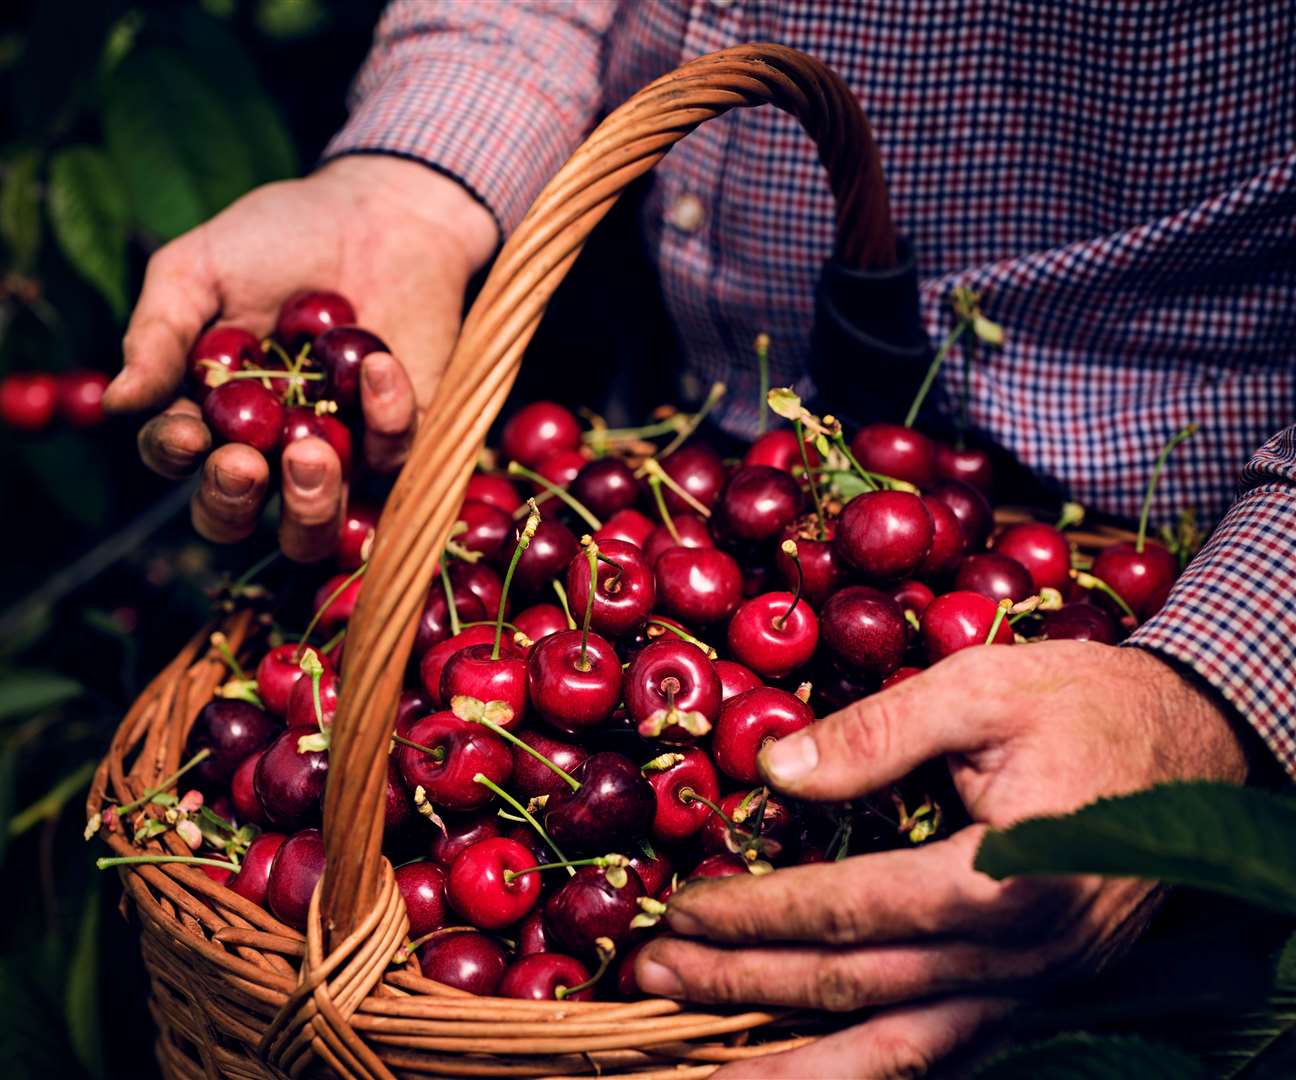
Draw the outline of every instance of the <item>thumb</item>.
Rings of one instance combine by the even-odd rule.
[[[123,369],[104,392],[103,406],[109,413],[126,413],[154,409],[172,399],[185,375],[188,351],[205,324],[217,315],[221,304],[215,282],[200,269],[205,264],[192,232],[158,250],[149,260],[141,293],[123,340]]]
[[[944,663],[882,692],[870,696],[763,749],[758,760],[762,772],[773,787],[796,797],[820,800],[848,800],[873,791],[898,780],[926,761],[947,753],[971,752],[987,744],[996,730],[988,712],[977,703],[985,696],[977,693],[967,670],[960,670],[956,679],[950,671],[973,666],[965,663]]]

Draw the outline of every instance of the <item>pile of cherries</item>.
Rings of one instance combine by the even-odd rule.
[[[796,803],[764,787],[758,756],[764,746],[967,647],[1065,637],[1112,643],[1163,604],[1179,563],[1163,545],[1144,539],[1110,548],[1089,563],[1058,526],[1030,521],[995,530],[987,455],[938,445],[910,427],[873,423],[847,441],[836,420],[812,415],[782,390],[777,413],[793,422],[759,437],[739,461],[727,461],[693,434],[696,418],[681,418],[668,446],[644,440],[661,429],[583,432],[570,411],[550,402],[527,404],[505,424],[498,455],[509,467],[471,477],[457,527],[421,613],[407,685],[393,716],[383,836],[411,922],[404,960],[416,957],[423,975],[471,992],[540,999],[635,996],[634,957],[674,892],[701,878],[754,873],[943,836],[961,813],[936,762],[897,788],[849,806]],[[307,634],[263,651],[249,676],[230,654],[232,677],[198,716],[188,743],[201,841],[195,855],[225,887],[301,930],[325,860],[319,822],[347,623],[361,588],[376,511],[352,506],[339,543],[338,574],[320,586]],[[337,400],[354,403],[353,364],[338,359],[369,347],[362,331],[323,328],[351,314],[319,305],[286,306],[277,335],[285,344],[307,341]],[[233,374],[265,354],[227,328],[207,352]],[[211,402],[270,392],[254,378],[216,385],[206,399]]]
[[[0,379],[0,424],[21,432],[32,433],[43,431],[59,419],[76,428],[91,428],[103,422],[105,415],[101,404],[104,391],[111,380],[102,372],[91,369],[76,369],[56,374],[37,372],[18,372]]]

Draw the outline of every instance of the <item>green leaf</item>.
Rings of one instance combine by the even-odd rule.
[[[977,855],[976,868],[998,879],[1019,875],[1087,873],[1145,878],[1194,887],[1230,896],[1285,914],[1296,915],[1296,799],[1253,788],[1200,782],[1165,785],[1124,797],[1104,799],[1064,817],[1033,819],[987,835]]]
[[[34,265],[41,238],[38,179],[42,156],[35,150],[26,150],[18,154],[7,163],[3,185],[0,189],[0,233],[11,254],[13,269],[20,274],[30,274]]]
[[[48,199],[49,214],[53,231],[62,251],[74,268],[102,294],[117,317],[124,318],[127,308],[127,232],[130,214],[127,196],[112,163],[101,151],[81,145],[61,151],[51,160]]]
[[[272,38],[293,38],[306,36],[319,31],[327,23],[328,13],[318,0],[259,0],[255,14],[256,23],[261,32]]]
[[[19,453],[25,466],[35,475],[43,492],[53,505],[72,522],[98,531],[107,519],[111,486],[108,474],[108,460],[92,439],[72,430],[56,430],[37,439],[26,441],[19,447]]]
[[[59,780],[43,795],[9,820],[5,833],[7,837],[18,837],[39,822],[57,817],[69,800],[85,790],[93,777],[97,764],[96,760],[89,760]]]
[[[0,721],[16,717],[25,717],[70,701],[84,693],[84,687],[77,681],[52,671],[30,670],[7,672],[0,676]]]
[[[91,1076],[100,1077],[104,1075],[102,1038],[99,1001],[99,943],[100,901],[97,878],[91,878],[84,901],[75,947],[67,971],[64,1008],[71,1046],[78,1060]]]
[[[1092,1036],[1081,1034],[1064,1034],[1047,1041],[1015,1048],[989,1061],[975,1073],[975,1080],[1200,1080],[1206,1080],[1207,1071],[1198,1060],[1172,1047],[1131,1036]]]

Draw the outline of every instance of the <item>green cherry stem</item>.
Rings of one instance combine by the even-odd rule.
[[[157,795],[166,791],[175,784],[181,776],[210,756],[211,750],[205,748],[197,753],[176,771],[164,779],[157,785],[148,789],[140,796],[132,802],[118,806],[116,810],[118,816],[132,812],[151,800]]]
[[[1124,614],[1136,624],[1138,623],[1137,616],[1124,598],[1104,580],[1088,572],[1072,569],[1071,575],[1080,587],[1097,591],[1109,597],[1121,609]]]
[[[560,985],[555,987],[554,994],[556,1000],[562,1001],[597,984],[605,974],[616,954],[615,949],[600,948],[598,951],[599,963],[597,968],[590,978],[570,988]]]
[[[392,741],[398,744],[421,752],[437,761],[444,761],[446,754],[445,747],[430,747],[393,733]]]
[[[359,567],[344,579],[325,600],[315,612],[299,640],[296,654],[300,658],[301,653],[322,616],[345,591],[351,585],[366,573],[368,565],[367,561]]]
[[[547,832],[529,811],[515,798],[483,774],[478,772],[473,778],[474,782],[481,784],[489,789],[521,815],[526,822],[530,824],[540,837],[564,865],[568,862],[567,858],[552,839]],[[569,870],[570,877],[575,875],[575,870]]]
[[[766,405],[770,388],[769,351],[770,340],[768,334],[762,332],[755,337],[754,347],[757,361],[759,377],[758,420],[758,437],[765,435],[767,428],[767,410]]]
[[[793,421],[794,431],[807,482],[811,493],[817,521],[817,539],[822,540],[827,536],[826,522],[822,502],[814,472],[811,467],[804,438],[804,430],[802,420],[798,418]]]
[[[529,754],[556,774],[574,791],[578,791],[582,784],[554,762],[509,731],[493,721],[480,717],[471,721],[480,724],[514,746]]]
[[[340,645],[347,635],[348,627],[343,626],[330,640],[318,650],[321,655],[328,655]]]
[[[450,623],[451,636],[457,636],[461,631],[460,620],[446,563],[446,559],[443,555],[439,562],[439,574],[447,604]]]
[[[575,666],[578,671],[588,672],[591,667],[588,657],[588,641],[591,627],[593,603],[598,584],[597,569],[599,550],[592,537],[588,536],[581,537],[581,543],[585,550],[591,579],[587,595],[581,633],[581,651]]]
[[[710,519],[712,512],[665,471],[656,458],[650,458],[645,461],[636,475],[650,478],[656,476],[660,482],[673,492],[693,510],[705,519]]]
[[[595,429],[583,433],[582,440],[594,444],[610,442],[622,442],[632,440],[645,440],[670,434],[676,434],[687,421],[677,413],[655,423],[633,428],[609,428]]]
[[[598,856],[574,860],[564,859],[558,862],[537,865],[517,871],[505,870],[503,875],[506,883],[510,883],[517,878],[535,872],[541,872],[556,869],[573,869],[589,866],[605,867],[610,864],[605,856]]]
[[[865,483],[870,491],[875,491],[881,488],[874,475],[862,467],[851,451],[843,435],[838,431],[832,435],[833,443],[845,457],[853,469]]]
[[[930,363],[923,380],[912,402],[904,421],[904,427],[913,428],[922,406],[944,362],[953,346],[972,325],[971,318],[963,317],[958,322],[953,330],[943,341]]]
[[[504,619],[508,595],[515,571],[522,554],[529,546],[541,521],[540,514],[534,499],[529,499],[528,504],[531,511],[521,532],[508,566],[501,590],[501,594],[496,621],[496,630],[490,658],[497,661],[500,657]]]
[[[539,485],[552,496],[558,498],[578,515],[593,531],[602,528],[602,523],[596,516],[565,489],[553,483],[538,473],[514,461],[510,461],[507,471],[510,476],[521,476]]]
[[[279,549],[275,549],[257,561],[240,576],[234,583],[234,587],[243,586],[248,584],[276,561],[282,553]]]
[[[706,398],[697,412],[692,415],[671,441],[656,456],[657,460],[661,460],[669,456],[694,433],[709,413],[728,391],[725,383],[717,381],[713,383]]]
[[[551,583],[567,622],[568,628],[573,630],[578,627],[571,613],[568,597],[564,586],[555,577]]]
[[[796,543],[792,539],[784,540],[781,546],[782,553],[792,560],[796,571],[796,584],[792,601],[785,613],[773,619],[773,627],[780,632],[786,628],[787,622],[801,599],[804,582],[804,575]]]
[[[247,675],[230,648],[226,636],[223,632],[217,631],[210,634],[209,643],[218,653],[236,679],[240,681],[247,681]]]
[[[702,650],[713,661],[719,657],[717,651],[707,643],[677,626],[661,619],[651,617],[646,621],[648,625],[657,626]]]
[[[1200,429],[1197,423],[1191,423],[1174,435],[1163,447],[1157,457],[1142,504],[1135,549],[1140,555],[1144,549],[1148,524],[1153,497],[1162,472],[1170,454],[1176,447],[1194,435]]]
[[[239,864],[231,861],[192,856],[162,855],[138,855],[97,858],[96,865],[98,869],[102,870],[112,867],[126,865],[163,864],[177,864],[218,867],[236,873],[240,870]]]
[[[663,523],[672,539],[678,545],[683,543],[671,515],[667,507],[661,490],[662,486],[662,478],[659,474],[650,473],[647,479],[658,511]]]
[[[1011,601],[1007,599],[1003,599],[998,604],[994,618],[987,636],[985,642],[988,645],[993,643],[1000,627],[1005,618],[1013,606]]]
[[[703,805],[725,822],[728,827],[735,828],[734,823],[718,804],[699,794],[692,787],[686,786],[679,790],[678,798],[686,804],[697,802]]]

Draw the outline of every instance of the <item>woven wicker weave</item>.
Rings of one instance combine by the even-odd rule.
[[[151,976],[160,1063],[168,1077],[363,1076],[403,1075],[551,1077],[589,1074],[684,1078],[708,1076],[721,1062],[798,1045],[821,1021],[763,1011],[700,1011],[661,999],[631,1003],[529,1002],[465,995],[390,963],[407,936],[406,914],[380,846],[387,746],[417,618],[478,451],[514,379],[522,355],[549,300],[593,229],[624,189],[697,125],[732,108],[772,103],[797,117],[818,146],[838,208],[838,258],[859,268],[893,263],[894,241],[881,167],[864,116],[842,80],[818,62],[778,45],[748,45],[701,57],[647,87],[608,117],[547,186],[501,253],[463,328],[433,414],[423,426],[383,514],[360,603],[350,626],[324,811],[327,865],[304,936],[187,865],[138,865],[121,868],[126,891],[141,926],[141,950]],[[91,787],[88,812],[131,800],[176,768],[193,718],[225,675],[224,665],[207,647],[210,626],[199,633],[145,691],[122,723]],[[237,653],[249,633],[250,619],[241,614],[221,626]],[[188,853],[168,832],[145,851]],[[140,853],[119,834],[106,836],[117,855]]]

